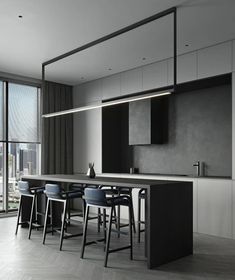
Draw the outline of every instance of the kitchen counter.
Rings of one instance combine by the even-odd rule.
[[[146,227],[146,242],[147,262],[148,268],[153,268],[193,253],[193,191],[193,186],[192,181],[181,180],[179,177],[175,180],[166,180],[158,178],[144,178],[139,175],[131,175],[125,174],[113,176],[106,174],[97,175],[96,178],[92,179],[83,174],[63,175],[65,174],[55,174],[51,175],[30,175],[22,176],[22,180],[27,180],[31,186],[44,186],[47,182],[70,183],[82,183],[88,185],[103,185],[136,188],[146,188],[146,209],[145,215]],[[25,209],[22,213],[22,216],[26,221],[31,209]]]
[[[155,173],[157,174],[147,173],[137,173],[133,174],[125,173],[102,173],[97,175],[100,175],[98,176],[107,177],[134,178],[138,179],[142,179],[159,180],[157,179],[164,180],[175,180],[191,181],[197,179],[212,179],[231,180],[233,179],[229,176],[200,176],[200,177],[195,175],[171,174],[163,174]]]

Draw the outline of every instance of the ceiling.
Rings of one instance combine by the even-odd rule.
[[[41,78],[41,63],[50,59],[117,30],[128,25],[166,9],[174,6],[178,6],[178,53],[183,53],[235,38],[235,0],[229,0],[92,0],[0,0],[0,71],[35,78]],[[46,71],[48,79],[71,84],[76,84],[98,78],[146,64],[172,56],[172,17],[168,16],[126,34],[83,52],[70,57],[47,67]]]

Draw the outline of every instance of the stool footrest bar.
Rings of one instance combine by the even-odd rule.
[[[131,245],[126,246],[122,247],[109,250],[108,253],[111,253],[123,250],[128,249],[132,248],[131,247]]]

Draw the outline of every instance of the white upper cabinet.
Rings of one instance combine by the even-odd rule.
[[[189,52],[191,53],[184,54],[177,57],[177,83],[182,83],[195,80],[197,79],[197,52]],[[172,85],[173,83],[173,59],[171,58],[172,59],[168,59],[168,85]]]
[[[181,54],[178,58],[177,73],[177,81],[178,83],[182,83],[194,80],[198,79],[197,78],[197,54],[196,52],[193,52],[182,55]]]
[[[201,233],[223,237],[228,238],[232,238],[232,180],[212,179],[198,179],[198,232]]]
[[[232,42],[230,41],[224,43],[209,47],[198,51],[198,79],[214,76],[231,72],[232,68]]]
[[[96,102],[101,100],[102,92],[102,86],[101,79],[97,80],[85,83],[74,87],[74,105],[78,106],[79,105],[85,105],[87,104]]]
[[[111,98],[120,96],[121,92],[121,74],[119,73],[114,75],[113,75],[102,79],[102,100]]]
[[[234,72],[235,70],[235,40],[233,40],[233,46],[232,44],[233,51],[233,55],[232,53],[233,58],[233,62],[231,63],[233,63],[233,67],[232,68]]]
[[[137,68],[127,71],[121,73],[121,95],[124,95],[142,91],[142,68]]]
[[[143,90],[145,90],[167,86],[167,60],[163,60],[165,61],[162,61],[147,65],[142,67],[143,75]]]
[[[167,81],[168,85],[173,85],[173,58],[169,58],[167,61],[167,73],[168,71],[167,77]]]

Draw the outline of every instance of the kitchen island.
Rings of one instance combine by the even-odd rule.
[[[154,268],[179,258],[184,257],[193,253],[193,191],[192,182],[157,180],[127,178],[107,177],[98,176],[92,179],[84,175],[69,175],[58,174],[54,175],[33,175],[23,176],[21,180],[27,180],[33,186],[40,186],[44,185],[48,182],[67,183],[77,183],[97,185],[138,188],[142,188],[146,189],[146,211],[145,215],[146,221],[146,245],[147,265],[149,269]],[[30,214],[27,210],[24,214]]]

